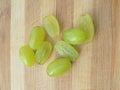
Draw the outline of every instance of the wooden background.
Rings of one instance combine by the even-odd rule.
[[[120,0],[10,0],[0,0],[0,57],[0,90],[120,90]],[[30,68],[23,65],[20,60],[18,52],[21,45],[27,44],[28,38],[30,32],[32,27],[38,25],[42,25],[42,21],[43,17],[49,14],[55,14],[58,19],[60,23],[61,27],[61,33],[66,29],[76,26],[76,22],[79,15],[85,13],[89,13],[93,17],[95,26],[95,37],[92,43],[81,46],[81,53],[78,60],[74,63],[72,68],[69,72],[62,76],[57,78],[52,78],[47,76],[46,71],[46,66],[53,60],[57,57],[55,50],[51,57],[46,64],[42,66],[36,65]],[[58,38],[55,39],[58,40]]]

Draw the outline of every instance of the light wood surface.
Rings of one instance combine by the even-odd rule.
[[[120,0],[10,0],[0,0],[0,52],[1,50],[0,59],[0,90],[120,90]],[[91,43],[84,45],[80,46],[80,55],[77,61],[73,65],[70,71],[61,77],[55,78],[48,77],[46,73],[46,68],[48,64],[56,58],[60,56],[54,51],[53,51],[52,55],[47,62],[43,65],[36,65],[32,67],[27,67],[22,64],[19,57],[19,49],[22,45],[26,45],[28,41],[29,34],[33,26],[42,25],[42,21],[44,16],[51,14],[55,15],[58,19],[60,23],[61,29],[61,33],[60,37],[56,38],[54,40],[47,38],[55,43],[55,41],[60,40],[64,30],[69,28],[76,27],[76,24],[79,14],[89,13],[93,18],[95,26],[95,35],[94,39]]]

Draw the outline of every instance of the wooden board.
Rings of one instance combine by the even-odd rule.
[[[0,0],[0,52],[1,50],[0,59],[0,90],[120,90],[120,0],[10,0]],[[19,50],[20,46],[27,44],[29,34],[33,26],[40,25],[41,27],[42,23],[43,17],[49,14],[55,15],[58,19],[60,23],[61,29],[61,36],[65,29],[76,27],[76,22],[79,15],[85,13],[89,13],[93,17],[95,26],[95,35],[94,39],[91,43],[81,46],[81,52],[79,57],[77,61],[73,65],[70,71],[61,77],[55,78],[48,77],[46,73],[46,68],[49,63],[53,60],[59,56],[57,54],[54,50],[52,55],[45,65],[41,66],[40,65],[36,65],[32,67],[27,67],[22,64],[19,58]],[[62,37],[56,38],[53,42],[57,41]]]

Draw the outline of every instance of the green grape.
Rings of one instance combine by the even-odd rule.
[[[91,42],[93,40],[94,34],[94,26],[92,18],[89,14],[83,14],[85,15],[81,15],[78,20],[80,21],[78,21],[79,27],[81,30],[85,30],[86,31],[88,35],[88,40],[87,38],[86,43]]]
[[[44,64],[50,56],[52,52],[52,46],[50,42],[46,41],[44,42],[43,42],[41,46],[37,49],[35,56],[36,60],[39,64]]]
[[[33,49],[35,50],[38,49],[39,46],[41,45],[45,38],[45,33],[43,28],[38,26],[34,27],[30,34],[29,42],[29,46]]]
[[[33,66],[35,62],[35,58],[33,50],[28,46],[22,46],[19,51],[20,58],[25,65],[29,66]]]
[[[56,18],[56,17],[53,16],[53,15],[49,15],[45,17],[44,16],[43,23],[44,27],[49,36],[53,38],[59,35],[60,31],[59,23],[58,22]]]
[[[60,58],[55,60],[49,64],[46,71],[48,75],[52,77],[56,77],[62,75],[68,71],[71,67],[72,66],[70,61],[69,58]]]
[[[87,35],[86,31],[77,29],[68,29],[70,30],[66,30],[63,35],[63,39],[70,44],[76,45],[77,44],[83,44],[88,38],[87,39]]]
[[[71,45],[63,41],[59,41],[57,42],[56,42],[55,47],[56,51],[62,56],[65,57],[69,57],[71,60],[72,61],[76,60],[77,56],[78,58],[78,53],[76,49]]]

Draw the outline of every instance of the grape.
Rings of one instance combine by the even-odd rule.
[[[41,46],[40,46],[36,52],[35,56],[36,60],[39,64],[44,64],[50,56],[52,52],[52,46],[50,42],[46,41],[44,42],[43,42]]]
[[[22,61],[25,65],[29,66],[33,66],[35,62],[35,58],[33,50],[28,46],[22,46],[19,51],[19,54]]]
[[[86,31],[88,35],[88,38],[85,42],[87,43],[92,41],[94,36],[94,26],[92,18],[89,14],[83,14],[85,15],[80,15],[78,20],[80,21],[78,21],[79,27],[80,29]]]
[[[66,72],[71,68],[71,63],[69,59],[70,58],[60,58],[55,60],[49,64],[46,71],[49,76],[56,77],[62,75]]]
[[[44,27],[49,36],[53,38],[59,35],[60,29],[59,24],[56,18],[57,17],[52,16],[54,15],[49,15],[45,17],[44,16],[43,23]]]
[[[69,57],[71,60],[72,61],[76,60],[77,56],[78,58],[78,53],[76,49],[71,45],[63,41],[59,41],[57,42],[56,42],[55,47],[56,51],[62,56],[65,57]]]
[[[67,42],[74,45],[79,44],[83,44],[88,38],[86,31],[77,29],[68,29],[70,30],[66,30],[63,35],[63,39]]]
[[[30,34],[29,42],[29,46],[33,49],[35,50],[39,48],[37,47],[41,47],[40,46],[44,40],[45,38],[45,33],[43,28],[38,26],[34,27]]]

